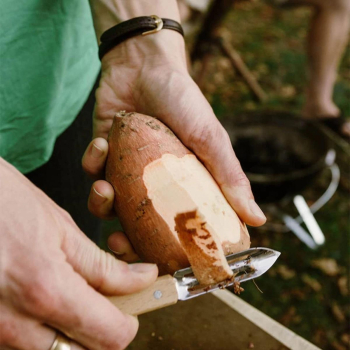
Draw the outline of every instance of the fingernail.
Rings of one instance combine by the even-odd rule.
[[[95,203],[97,201],[98,203],[96,204],[101,204],[107,200],[107,198],[105,197],[100,193],[93,187],[93,190],[97,195],[98,200],[95,199]]]
[[[91,153],[93,157],[98,158],[100,158],[103,154],[104,153],[103,150],[94,144],[93,143]]]
[[[264,214],[260,208],[257,204],[253,199],[250,199],[249,202],[250,209],[253,214],[254,215],[263,219],[266,220],[266,218]]]
[[[107,245],[109,250],[115,254],[116,255],[121,256],[125,254],[125,253],[113,250],[113,248],[112,250],[108,244]]]
[[[156,267],[156,265],[155,264],[141,263],[137,263],[133,264],[130,264],[128,265],[130,270],[133,272],[139,273],[143,273],[150,272],[150,271],[155,269]]]

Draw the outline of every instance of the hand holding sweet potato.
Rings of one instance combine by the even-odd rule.
[[[84,157],[83,165],[87,172],[96,176],[103,172],[108,149],[107,143],[102,140],[107,138],[115,113],[120,110],[135,111],[156,117],[170,128],[187,148],[194,153],[205,166],[217,182],[221,190],[230,204],[244,222],[252,226],[262,225],[266,219],[254,200],[249,183],[235,155],[228,135],[215,116],[211,107],[197,86],[191,78],[186,67],[183,39],[176,33],[169,31],[162,31],[157,36],[141,37],[135,37],[117,46],[104,57],[102,63],[102,75],[99,88],[96,94],[97,99],[94,116],[94,137],[98,138],[90,144]],[[113,188],[108,184],[100,180],[94,184],[91,193],[89,206],[92,212],[101,217],[108,217],[112,215],[113,199]],[[99,144],[103,154],[98,160],[91,163],[93,144]],[[123,242],[121,247],[113,247],[117,250],[128,249]]]

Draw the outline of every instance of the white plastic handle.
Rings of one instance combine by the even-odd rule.
[[[325,237],[323,233],[311,211],[303,196],[299,195],[298,195],[293,198],[293,201],[298,211],[309,231],[313,239],[317,245],[322,245],[325,241]]]

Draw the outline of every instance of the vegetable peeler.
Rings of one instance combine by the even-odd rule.
[[[111,296],[107,298],[124,313],[130,314],[135,316],[175,304],[178,300],[182,301],[187,300],[218,289],[223,289],[230,286],[237,287],[239,292],[239,284],[246,281],[257,278],[266,272],[275,262],[279,256],[280,252],[267,248],[257,247],[226,256],[229,265],[233,273],[233,278],[219,283],[208,285],[201,285],[195,277],[191,268],[187,268],[176,271],[173,276],[169,275],[158,277],[154,284],[140,292],[128,295],[120,296]]]

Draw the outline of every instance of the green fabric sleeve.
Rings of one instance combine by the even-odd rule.
[[[2,0],[0,7],[0,81],[0,155],[23,173],[29,172],[42,165],[50,158],[56,138],[71,124],[86,100],[96,79],[100,66],[97,56],[97,45],[88,0]]]

